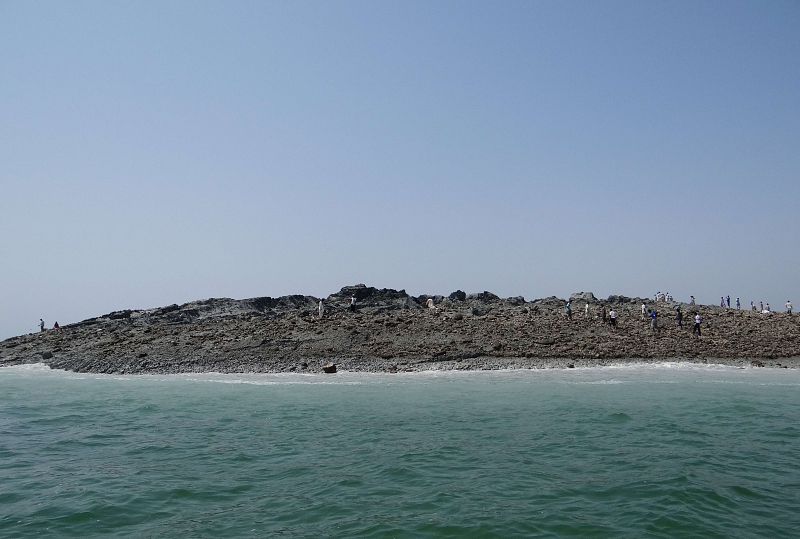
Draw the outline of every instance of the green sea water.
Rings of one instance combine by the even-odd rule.
[[[411,374],[107,376],[66,373],[35,365],[0,369],[0,537],[743,537],[792,537],[800,534],[800,371],[665,364],[656,366],[478,373],[425,373]]]

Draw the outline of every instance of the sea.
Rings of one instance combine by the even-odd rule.
[[[479,372],[288,374],[202,374],[127,376],[79,374],[32,365],[0,368],[0,537],[183,537],[704,537],[800,537],[800,370],[665,363],[593,368]]]

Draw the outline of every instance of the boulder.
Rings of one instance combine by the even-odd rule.
[[[333,363],[328,363],[322,367],[323,372],[328,374],[335,373],[337,372],[337,368],[335,364]]]
[[[448,298],[453,301],[465,301],[467,297],[466,293],[460,290],[456,290],[449,295]]]
[[[570,295],[570,300],[574,302],[577,301],[582,301],[588,303],[597,303],[598,301],[594,294],[591,292],[576,292]]]

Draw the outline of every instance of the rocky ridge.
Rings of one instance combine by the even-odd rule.
[[[769,315],[710,306],[659,303],[660,328],[655,334],[640,312],[642,302],[654,308],[652,300],[615,295],[601,301],[588,291],[572,294],[573,319],[565,317],[565,300],[553,297],[527,301],[523,297],[502,298],[490,293],[409,296],[404,290],[382,289],[355,284],[323,299],[325,316],[318,318],[318,297],[298,295],[237,300],[216,298],[153,309],[118,311],[53,330],[16,337],[0,342],[0,366],[43,362],[53,368],[96,373],[265,372],[321,372],[331,362],[343,370],[379,372],[564,367],[675,360],[749,366],[800,367],[800,317],[777,313]],[[602,308],[618,310],[620,321],[616,330],[602,321]],[[693,337],[691,319],[696,309],[704,317],[703,336]],[[684,328],[675,326],[675,308],[680,305],[684,313]],[[349,310],[350,297],[356,297],[356,310]],[[591,312],[587,318],[583,312],[587,303]],[[425,307],[431,298],[436,308]]]

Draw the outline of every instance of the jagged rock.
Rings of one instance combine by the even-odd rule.
[[[337,366],[333,363],[328,363],[322,367],[323,372],[328,374],[337,372]]]
[[[53,358],[53,353],[49,351],[45,351],[40,353],[42,359],[49,359]]]
[[[499,296],[496,295],[487,291],[484,291],[479,293],[471,293],[467,295],[465,299],[470,300],[486,302],[492,302],[500,300]]]
[[[574,302],[579,301],[583,301],[591,304],[599,302],[592,292],[575,292],[570,296],[570,300]]]
[[[518,296],[514,297],[510,297],[505,300],[508,304],[517,306],[526,304],[525,303],[525,298],[522,296]]]
[[[450,300],[455,301],[465,301],[467,297],[466,293],[460,290],[456,290],[456,291],[451,293],[448,297]]]

